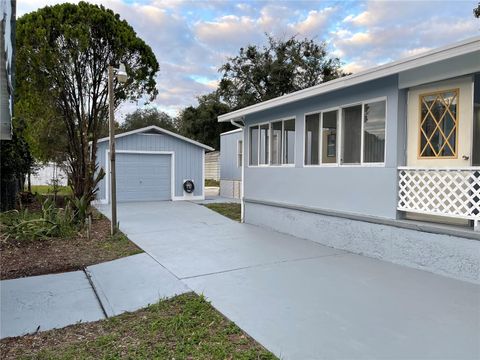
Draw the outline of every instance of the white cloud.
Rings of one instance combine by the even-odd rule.
[[[152,106],[156,106],[161,110],[174,114],[183,107],[197,103],[195,97],[212,91],[218,83],[220,74],[216,71],[228,57],[238,55],[239,48],[252,44],[261,45],[265,43],[264,32],[283,38],[297,34],[301,37],[311,37],[318,41],[326,40],[333,55],[344,61],[346,71],[357,72],[382,63],[408,56],[471,36],[480,35],[480,22],[472,16],[472,9],[477,5],[474,0],[449,2],[429,1],[392,1],[336,2],[332,5],[319,0],[303,1],[249,1],[237,2],[217,0],[205,1],[159,0],[129,1],[121,0],[91,0],[118,13],[129,22],[138,34],[154,50],[161,67],[157,80],[159,95]],[[17,17],[44,6],[63,2],[66,0],[18,0],[17,5]],[[142,105],[138,104],[128,104],[124,107],[129,110]]]

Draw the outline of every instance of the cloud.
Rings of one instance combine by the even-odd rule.
[[[415,54],[472,36],[480,34],[480,22],[471,15],[477,1],[390,1],[330,2],[317,0],[275,1],[246,1],[238,2],[218,0],[204,1],[159,0],[91,0],[113,10],[130,23],[137,33],[154,51],[161,68],[157,81],[159,96],[150,106],[154,106],[173,115],[184,107],[196,104],[196,97],[214,90],[221,75],[217,71],[227,58],[238,54],[239,48],[249,44],[264,45],[266,40],[264,32],[282,38],[294,35],[327,42],[331,55],[339,57],[345,64],[344,68],[350,72],[357,72],[373,66]],[[22,0],[17,2],[17,17],[47,5],[61,3],[66,0]],[[120,114],[144,105],[140,102],[126,104]]]

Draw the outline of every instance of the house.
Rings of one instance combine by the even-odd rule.
[[[220,177],[220,169],[219,162],[220,152],[218,151],[210,151],[205,154],[205,179],[210,179],[212,180],[219,181]]]
[[[121,202],[134,201],[182,200],[199,200],[204,199],[204,161],[205,151],[211,151],[213,148],[156,126],[150,126],[120,134],[115,136],[116,156],[116,179],[117,201]],[[97,158],[98,167],[104,169],[106,176],[100,181],[97,202],[104,203],[109,203],[109,137],[98,139]],[[193,183],[193,189],[186,185]]]
[[[242,165],[243,143],[243,137],[242,128],[230,131],[220,134],[220,196],[239,199],[240,198],[242,178]]]
[[[242,218],[245,222],[267,227],[334,247],[470,281],[480,282],[480,60],[480,36],[456,43],[276,98],[219,116],[219,122],[229,122],[243,128],[243,147]]]

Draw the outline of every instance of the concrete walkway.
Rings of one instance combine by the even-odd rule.
[[[0,325],[0,338],[23,335],[29,333],[57,328],[81,322],[95,321],[127,311],[132,311],[144,307],[161,299],[183,293],[189,290],[185,285],[147,254],[144,253],[88,267],[85,272],[80,271],[0,281],[1,318]]]
[[[329,248],[313,242],[234,222],[200,205],[187,202],[159,202],[155,203],[126,203],[119,206],[120,227],[130,238],[178,278],[198,293],[204,293],[214,306],[282,359],[387,358],[431,358],[479,359],[480,353],[480,286]],[[108,215],[108,207],[100,207],[101,211]]]

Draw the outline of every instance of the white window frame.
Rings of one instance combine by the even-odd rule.
[[[244,140],[240,139],[238,140],[237,141],[237,162],[237,168],[238,168],[242,167],[243,159],[243,141]],[[241,156],[241,161],[240,159]]]
[[[248,126],[248,148],[249,152],[248,157],[248,163],[247,167],[257,168],[280,167],[295,167],[296,159],[296,141],[295,142],[294,151],[294,163],[290,164],[271,164],[271,155],[272,123],[278,122],[282,122],[282,129],[281,133],[282,139],[281,153],[280,156],[281,162],[283,162],[284,146],[283,138],[284,134],[284,122],[287,120],[295,120],[295,140],[296,140],[297,136],[297,129],[296,116],[282,117],[284,118],[275,119],[254,124]],[[269,124],[268,133],[268,164],[260,164],[260,126],[265,124]],[[256,165],[250,165],[250,150],[251,149],[250,142],[251,142],[250,135],[250,129],[255,127],[259,128],[258,129],[258,152],[257,156],[258,164]]]
[[[302,166],[305,167],[385,167],[385,162],[387,154],[387,147],[388,105],[387,96],[378,97],[334,107],[321,109],[309,112],[304,114],[303,141],[303,159]],[[385,137],[384,158],[384,162],[368,163],[364,161],[364,104],[385,101]],[[361,105],[361,145],[360,164],[341,164],[341,158],[342,141],[343,131],[343,120],[342,109],[360,105]],[[323,129],[323,113],[330,112],[333,111],[337,111],[337,147],[336,151],[337,161],[336,163],[322,163],[322,159],[323,137],[320,135]],[[306,124],[306,117],[313,114],[320,114],[319,125],[319,165],[305,165],[306,155],[305,146],[306,136],[305,132]]]

